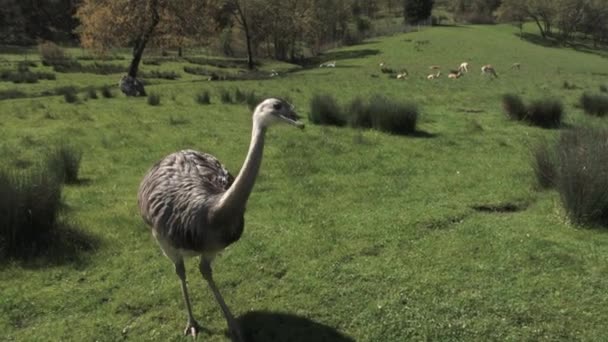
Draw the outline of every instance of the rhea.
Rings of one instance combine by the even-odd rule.
[[[262,160],[265,134],[268,127],[276,123],[286,123],[300,128],[304,127],[293,107],[285,101],[270,97],[262,102],[254,109],[251,141],[245,161],[235,179],[213,155],[191,150],[183,150],[169,155],[158,162],[147,172],[140,185],[138,195],[138,203],[141,215],[150,228],[162,251],[174,264],[176,273],[180,280],[182,293],[188,316],[187,324],[184,334],[196,337],[201,328],[193,316],[187,288],[184,257],[200,257],[199,269],[224,314],[232,340],[241,342],[243,338],[239,327],[213,280],[211,263],[215,256],[226,247],[239,239],[244,229],[244,215],[247,201],[252,191]]]

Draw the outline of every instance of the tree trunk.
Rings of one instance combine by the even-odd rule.
[[[542,25],[541,24],[538,18],[534,17],[532,17],[535,22],[537,25],[539,29],[540,33],[542,37],[542,38],[546,38],[546,35]]]
[[[133,57],[127,75],[123,76],[119,84],[122,92],[128,96],[146,96],[146,94],[143,83],[137,79],[137,73],[146,44],[152,36],[154,30],[160,20],[158,12],[158,0],[150,0],[151,18],[150,25],[146,31],[142,33],[140,37],[136,41],[133,51]]]
[[[245,25],[245,31],[247,50],[247,63],[249,71],[254,69],[254,64],[252,52],[251,43],[251,38],[249,34],[249,31]]]

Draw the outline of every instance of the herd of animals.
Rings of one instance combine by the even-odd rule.
[[[388,66],[384,61],[379,64],[381,72],[393,75],[394,78],[404,80],[408,78],[409,74],[406,69],[402,69],[398,72],[396,72]],[[469,62],[462,62],[457,69],[450,70],[447,77],[450,79],[457,79],[469,72],[470,64]],[[481,75],[489,75],[498,78],[498,75],[494,66],[490,64],[481,66]],[[426,75],[428,80],[433,80],[441,77],[441,66],[437,65],[432,65],[428,67],[435,72]],[[330,62],[325,62],[319,65],[320,68],[336,68],[336,61],[328,61]],[[518,70],[522,67],[520,63],[513,63],[510,68],[512,70]]]

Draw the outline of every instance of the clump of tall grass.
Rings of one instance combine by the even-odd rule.
[[[345,126],[347,121],[340,107],[334,98],[330,95],[319,95],[317,94],[311,99],[310,106],[309,118],[312,123],[322,125]]]
[[[101,90],[101,93],[104,98],[113,98],[114,96],[114,94],[111,89],[110,86],[103,86]]]
[[[525,120],[534,125],[546,128],[555,128],[560,127],[564,116],[562,103],[558,100],[554,99],[540,99],[532,102],[528,107],[528,113]]]
[[[504,94],[502,100],[503,108],[510,119],[519,121],[523,121],[536,126],[547,128],[555,128],[560,127],[564,116],[563,107],[562,103],[558,100],[552,99],[545,99],[535,100],[526,106],[518,95],[510,94]]]
[[[74,86],[63,86],[65,87],[60,87],[55,90],[56,94],[61,95],[63,95],[66,102],[69,103],[75,103],[78,101],[77,90]]]
[[[608,96],[601,94],[593,94],[585,93],[581,95],[580,101],[581,105],[585,112],[588,114],[602,117],[608,114]]]
[[[608,225],[608,172],[608,128],[577,128],[562,133],[557,145],[557,165],[558,175],[556,185],[563,205],[569,218],[575,223],[584,224],[591,224]]]
[[[6,90],[0,90],[0,100],[11,99],[27,97],[27,94],[20,90],[14,89],[10,89]]]
[[[229,90],[225,89],[221,89],[219,90],[220,94],[220,100],[222,103],[227,104],[233,103],[233,99],[231,94]]]
[[[76,184],[79,180],[78,176],[83,153],[80,149],[72,145],[66,143],[62,143],[57,147],[51,150],[47,156],[48,169],[54,172],[59,180],[68,184]]]
[[[152,92],[149,96],[148,94],[147,103],[152,106],[156,106],[160,105],[160,95],[153,93]]]
[[[534,147],[532,151],[532,167],[538,184],[541,188],[545,189],[553,187],[557,179],[557,158],[554,145],[544,140],[543,140]]]
[[[372,128],[381,131],[394,134],[400,134],[405,135],[415,133],[416,129],[416,125],[419,114],[417,106],[412,103],[394,101],[383,96],[377,95],[370,99],[366,112],[367,111],[371,117]]]
[[[20,172],[13,172],[5,170],[0,171],[0,226],[0,257],[25,257],[35,254],[45,247],[51,235],[57,226],[57,220],[61,206],[62,184],[51,169],[42,167]]]
[[[196,95],[196,102],[203,105],[206,105],[210,104],[210,94],[208,90],[204,90]]]
[[[608,87],[607,85],[603,85],[603,84],[599,86],[599,90],[604,93],[607,93],[608,91]]]
[[[527,111],[526,107],[520,96],[513,94],[506,94],[502,96],[502,102],[503,108],[508,117],[513,120],[522,120],[526,117]]]

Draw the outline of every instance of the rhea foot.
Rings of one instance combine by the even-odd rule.
[[[190,320],[192,321],[188,321],[187,325],[184,331],[184,336],[191,335],[195,340],[200,330],[201,332],[201,326],[194,320]]]

